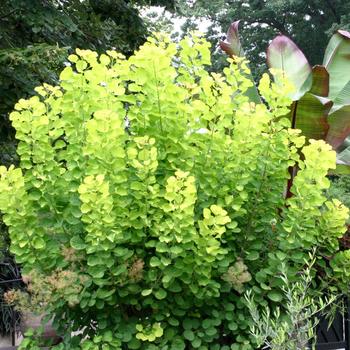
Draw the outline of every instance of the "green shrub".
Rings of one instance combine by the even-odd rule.
[[[254,291],[255,303],[275,307],[283,298],[282,283],[279,273],[282,260],[287,267],[285,272],[291,283],[296,280],[310,251],[316,248],[316,261],[312,273],[319,272],[312,290],[321,290],[331,279],[335,288],[346,279],[332,275],[337,264],[327,264],[338,253],[338,238],[343,235],[348,211],[339,201],[325,200],[324,191],[329,185],[326,173],[335,166],[335,152],[323,141],[312,141],[308,145],[298,130],[290,129],[286,115],[290,101],[287,97],[291,87],[279,79],[279,85],[270,82],[268,75],[264,75],[259,87],[266,104],[250,104],[244,93],[251,85],[244,60],[229,60],[230,66],[221,74],[209,74],[205,69],[210,63],[209,44],[198,36],[187,37],[177,45],[160,36],[150,40],[128,59],[112,50],[98,57],[95,52],[79,50],[68,58],[74,66],[63,69],[60,87],[45,85],[36,89],[39,95],[19,102],[10,116],[19,142],[20,169],[0,167],[0,206],[12,240],[11,249],[26,273],[37,274],[50,283],[51,297],[46,309],[56,316],[56,323],[66,335],[64,349],[167,349],[253,349],[254,341],[249,332],[251,321],[242,292],[248,289]],[[300,169],[292,186],[293,198],[285,199],[284,193],[289,176],[288,168],[297,164]],[[66,293],[67,278],[74,278],[80,289],[76,294]],[[82,335],[69,340],[70,330],[84,329]]]

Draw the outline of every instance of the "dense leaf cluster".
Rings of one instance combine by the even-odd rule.
[[[231,60],[222,74],[211,74],[205,69],[210,63],[209,43],[197,36],[186,37],[177,46],[164,36],[150,40],[128,59],[113,50],[99,56],[93,51],[79,50],[68,58],[72,64],[61,72],[59,86],[43,85],[36,89],[38,95],[18,102],[10,117],[16,132],[21,167],[0,168],[0,207],[11,236],[11,250],[27,272],[36,273],[44,279],[59,275],[58,286],[66,285],[65,275],[81,280],[82,289],[75,299],[62,293],[62,288],[53,289],[47,310],[55,315],[55,322],[66,334],[63,349],[221,349],[246,350],[254,348],[254,340],[249,334],[250,317],[241,293],[250,288],[256,296],[256,303],[275,305],[283,300],[279,273],[281,262],[285,263],[290,282],[296,281],[310,251],[316,249],[314,292],[321,290],[330,280],[336,289],[349,280],[341,271],[349,252],[339,253],[338,238],[343,235],[348,211],[338,200],[326,200],[324,191],[329,185],[326,175],[329,169],[335,167],[335,152],[323,141],[311,141],[308,145],[298,130],[290,129],[290,122],[284,117],[288,111],[290,86],[286,83],[271,83],[267,74],[261,79],[260,90],[266,104],[250,103],[244,92],[253,84],[247,77],[249,73],[244,59]],[[297,165],[299,169],[292,188],[293,198],[285,199],[284,193],[289,175],[288,168]],[[69,330],[84,330],[82,334],[71,339]]]

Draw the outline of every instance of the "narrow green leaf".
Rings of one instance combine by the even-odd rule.
[[[270,299],[275,302],[280,302],[282,299],[282,295],[277,291],[272,291],[267,294],[269,298]]]

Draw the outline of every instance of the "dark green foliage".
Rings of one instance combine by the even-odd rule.
[[[158,1],[136,1],[112,0],[90,0],[86,1],[74,0],[64,0],[59,2],[54,0],[40,1],[14,0],[3,0],[0,12],[0,19],[1,23],[0,32],[1,43],[0,48],[17,47],[23,47],[32,43],[44,43],[55,45],[77,47],[86,47],[97,50],[106,49],[112,46],[125,53],[130,53],[142,43],[147,35],[147,31],[135,5],[145,5],[150,2],[157,5]],[[160,4],[165,2],[160,0]]]

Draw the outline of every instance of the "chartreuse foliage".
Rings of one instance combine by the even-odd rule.
[[[326,175],[328,170],[335,167],[335,152],[323,141],[312,141],[304,147],[305,138],[283,117],[288,111],[290,86],[286,83],[271,83],[266,74],[260,82],[260,91],[267,105],[250,103],[244,92],[252,85],[245,61],[232,61],[222,74],[209,74],[205,68],[210,64],[209,44],[198,36],[186,37],[177,45],[161,35],[148,41],[129,60],[112,50],[98,57],[95,52],[78,50],[68,58],[73,64],[62,71],[60,87],[45,85],[37,88],[38,96],[19,101],[11,117],[19,143],[20,169],[0,167],[0,207],[12,239],[11,249],[26,271],[34,271],[41,276],[66,275],[81,281],[81,290],[76,299],[66,297],[61,288],[52,288],[52,301],[47,307],[66,334],[64,349],[223,349],[245,350],[254,348],[254,341],[249,334],[250,317],[241,293],[248,289],[253,290],[258,304],[268,304],[273,307],[282,300],[281,281],[278,275],[281,261],[285,263],[289,280],[295,281],[311,249],[317,248],[317,260],[314,271],[322,272],[315,280],[315,292],[331,279],[335,287],[349,280],[342,270],[347,263],[346,253],[338,253],[338,238],[343,235],[348,211],[339,201],[326,200],[323,192],[329,185]],[[292,186],[293,198],[285,199],[283,194],[289,177],[288,168],[297,164],[300,169]],[[74,330],[83,329],[83,335],[70,339],[67,324]],[[325,256],[332,261],[330,265],[323,260]]]

